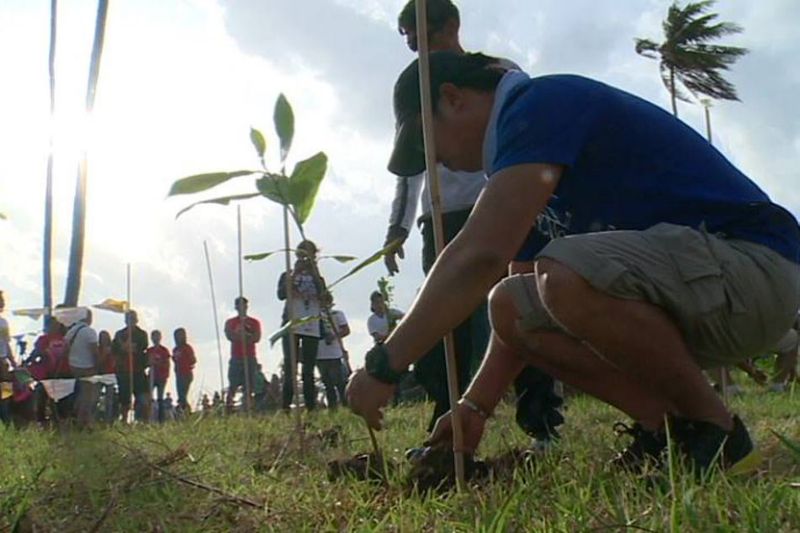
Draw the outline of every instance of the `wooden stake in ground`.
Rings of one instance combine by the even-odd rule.
[[[421,98],[421,111],[424,139],[427,184],[431,199],[431,210],[436,256],[440,254],[445,245],[441,214],[441,202],[438,171],[435,153],[435,145],[430,84],[429,55],[427,15],[427,0],[416,0],[416,22],[419,57],[419,71]],[[448,388],[451,412],[455,407],[458,400],[459,392],[453,333],[449,331],[444,340]],[[457,416],[452,416],[454,462],[457,490],[462,491],[466,488],[465,481],[463,447],[463,437],[461,421]]]
[[[246,347],[246,322],[245,317],[239,316],[240,339],[243,358],[245,383],[244,386],[244,394],[245,398],[244,405],[246,413],[251,411],[251,397],[250,377],[249,358]],[[242,265],[243,261],[242,240],[241,206],[237,206],[237,244],[238,248],[237,260],[238,272],[239,294],[239,306],[243,305],[244,294],[243,289],[243,270]]]
[[[214,282],[207,242],[205,240],[203,244],[209,280],[210,289],[212,304],[213,317],[214,321],[219,364],[220,382],[220,394],[224,396],[225,394],[225,387],[223,365],[223,358],[221,344],[221,340],[219,328],[219,320],[218,316]]]
[[[133,353],[132,326],[129,314],[132,308],[131,303],[131,266],[129,262],[127,265],[126,287],[127,307],[125,315],[127,332],[127,347],[130,395],[125,401],[131,401],[131,406],[133,409],[135,419],[136,396],[134,388],[133,365]]]
[[[291,258],[292,251],[291,246],[289,219],[289,208],[284,203],[283,210],[284,244],[285,252],[285,274],[284,279],[286,295],[286,319],[290,325],[286,333],[289,349],[289,368],[284,368],[284,380],[290,376],[292,380],[293,397],[298,407],[296,411],[296,430],[300,443],[301,457],[305,455],[305,450],[301,411],[299,407],[300,390],[298,384],[297,368],[298,362],[295,336],[291,322],[296,318],[302,317],[292,317],[293,309],[293,280]]]

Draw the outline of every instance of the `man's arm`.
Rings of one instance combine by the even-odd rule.
[[[249,332],[250,340],[253,343],[258,343],[261,339],[261,326],[259,321],[255,320],[253,322],[254,327],[252,332]]]
[[[410,229],[413,225],[420,193],[424,179],[424,174],[412,177],[398,177],[396,181],[395,194],[392,204],[391,212],[384,247],[399,239],[401,245],[394,251],[385,255],[384,261],[390,275],[400,272],[396,257],[404,259],[404,252],[402,245],[408,237]]]
[[[533,226],[537,216],[547,204],[560,179],[562,167],[556,165],[536,164],[524,164],[506,168],[492,177],[476,205],[467,223],[460,233],[446,248],[437,260],[420,293],[407,314],[387,340],[385,346],[390,356],[390,366],[396,370],[403,370],[422,356],[444,335],[466,319],[485,297],[492,286],[503,273]]]
[[[227,320],[224,326],[224,332],[227,340],[231,342],[234,342],[234,335],[232,329],[233,325],[233,321],[231,320]]]

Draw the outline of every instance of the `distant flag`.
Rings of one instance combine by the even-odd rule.
[[[17,316],[21,316],[30,318],[34,320],[37,320],[43,316],[47,312],[47,308],[31,308],[27,309],[20,309],[12,311],[12,315]]]
[[[118,300],[107,298],[102,302],[93,306],[94,308],[118,313],[125,313],[128,309],[128,302],[123,300]]]

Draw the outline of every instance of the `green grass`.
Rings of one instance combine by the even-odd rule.
[[[301,455],[294,431],[294,419],[281,414],[262,417],[202,417],[161,426],[116,427],[87,433],[0,430],[0,445],[3,451],[0,472],[0,529],[51,531],[91,531],[98,526],[102,531],[314,531],[349,530],[430,531],[668,531],[800,531],[800,490],[790,485],[800,480],[800,457],[786,445],[800,443],[800,392],[778,395],[750,388],[745,396],[734,400],[732,408],[743,416],[767,458],[760,473],[742,479],[718,475],[702,486],[680,468],[654,488],[626,474],[609,471],[605,464],[617,446],[610,427],[620,414],[594,401],[581,397],[570,400],[562,445],[532,468],[517,470],[509,480],[482,483],[465,494],[408,495],[401,486],[407,467],[403,461],[403,450],[421,442],[430,407],[422,405],[392,409],[388,415],[389,429],[377,435],[388,456],[402,465],[387,487],[350,479],[329,483],[326,474],[326,462],[371,450],[364,422],[345,411],[307,415],[306,452]],[[526,444],[525,436],[513,425],[512,409],[505,406],[491,423],[480,455],[492,456]],[[335,448],[326,448],[314,434],[340,424],[346,439]],[[218,489],[215,493],[179,482],[174,475]],[[254,508],[227,496],[249,499],[260,505]],[[160,471],[147,464],[160,464]]]

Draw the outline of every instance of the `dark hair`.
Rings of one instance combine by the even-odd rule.
[[[241,303],[240,302],[245,304],[249,304],[249,300],[246,297],[242,296],[238,296],[240,297],[236,297],[234,301],[234,305],[237,306]]]
[[[425,165],[421,119],[420,81],[418,61],[416,59],[402,72],[395,83],[393,101],[396,128],[395,145],[387,168],[394,174],[400,176],[415,176],[425,170]],[[430,54],[430,83],[433,111],[437,113],[441,86],[445,83],[451,83],[457,87],[490,93],[494,91],[507,70],[497,58],[479,54],[465,54],[452,51],[438,51]]]
[[[449,21],[454,20],[460,24],[460,17],[458,9],[451,0],[428,0],[427,7],[428,29],[428,33],[432,34],[442,30]],[[398,17],[398,29],[401,34],[405,34],[409,30],[416,30],[416,0],[409,0],[400,13]]]
[[[373,291],[370,296],[370,300],[371,302],[378,298],[383,298],[383,294],[382,293],[378,291]]]

